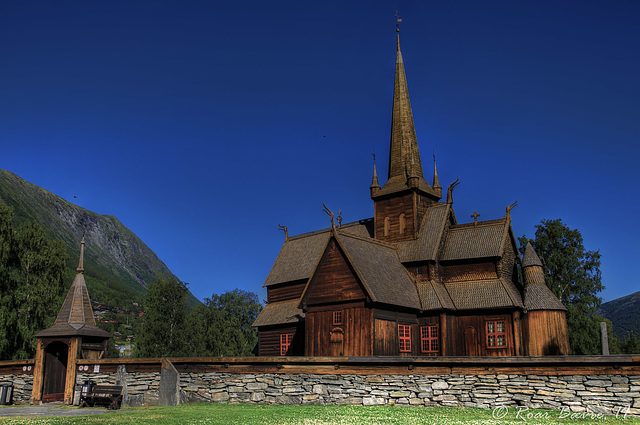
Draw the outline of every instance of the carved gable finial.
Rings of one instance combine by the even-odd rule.
[[[329,215],[331,220],[331,226],[335,231],[335,225],[334,214],[323,202],[323,207],[324,207],[323,211]]]
[[[452,196],[453,190],[459,183],[459,177],[457,177],[457,178],[454,182],[449,185],[447,195],[447,199],[446,203],[448,204],[452,204],[453,203],[453,199]]]
[[[511,219],[510,215],[510,211],[517,206],[518,201],[516,200],[514,203],[506,207],[505,220],[509,220]]]
[[[285,241],[286,243],[289,239],[289,236],[287,226],[283,226],[279,224],[278,223],[279,230],[283,230],[285,234]]]

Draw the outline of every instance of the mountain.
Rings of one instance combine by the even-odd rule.
[[[86,239],[84,262],[86,281],[92,299],[98,303],[125,308],[133,302],[140,302],[143,298],[148,284],[155,281],[157,275],[173,278],[173,274],[152,250],[114,216],[100,215],[73,204],[42,188],[33,184],[6,170],[0,170],[0,203],[14,207],[14,224],[19,224],[25,221],[34,221],[44,226],[49,237],[61,240],[66,244],[69,257],[69,272],[68,283],[72,282],[79,257],[79,243],[84,233]],[[193,305],[199,302],[189,291],[188,304]]]
[[[640,333],[640,291],[611,301],[603,303],[598,309],[598,313],[610,320],[614,326],[614,332],[620,337],[628,337],[628,333],[633,330]]]

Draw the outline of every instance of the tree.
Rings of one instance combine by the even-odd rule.
[[[188,327],[192,335],[189,349],[194,356],[251,356],[257,343],[257,331],[251,326],[262,308],[259,302],[257,294],[237,289],[220,295],[214,294],[209,298],[205,299],[205,304],[196,307],[190,315]]]
[[[574,354],[600,354],[600,330],[599,323],[605,319],[596,314],[596,308],[601,304],[602,300],[597,294],[604,289],[601,281],[600,262],[601,254],[597,251],[586,251],[583,244],[583,239],[580,232],[576,229],[572,230],[565,225],[560,218],[555,220],[542,220],[540,225],[536,225],[535,240],[531,241],[533,246],[543,263],[546,283],[551,290],[563,303],[567,309],[567,318],[570,343]],[[522,253],[528,241],[524,235],[519,240]]]
[[[185,336],[186,304],[187,289],[184,284],[175,278],[168,279],[158,275],[157,282],[148,285],[145,304],[146,312],[143,324],[138,333],[134,355],[138,357],[171,357],[188,355]]]
[[[32,222],[23,223],[16,232],[11,225],[13,216],[12,209],[0,205],[0,321],[3,325],[0,331],[0,358],[30,358],[34,356],[36,347],[35,333],[52,325],[60,307],[65,287],[64,281],[67,257],[65,246],[61,241],[47,239],[43,226]]]

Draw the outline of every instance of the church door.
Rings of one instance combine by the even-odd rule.
[[[344,340],[344,332],[342,328],[333,328],[331,332],[330,339],[330,356],[343,356],[344,354],[343,348]]]
[[[478,356],[478,343],[477,332],[475,328],[470,326],[465,329],[465,354],[468,356]]]
[[[68,351],[68,346],[62,342],[57,341],[48,345],[44,351],[44,377],[42,402],[64,401],[64,394],[66,378]]]

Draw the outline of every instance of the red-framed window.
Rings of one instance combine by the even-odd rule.
[[[333,314],[333,325],[335,326],[344,324],[343,323],[343,311],[341,310],[337,311],[334,311]]]
[[[424,353],[439,353],[439,329],[438,325],[430,325],[428,326],[421,326],[421,351]]]
[[[411,329],[410,325],[405,325],[399,324],[398,326],[399,340],[399,344],[400,352],[411,352]]]
[[[486,343],[488,348],[499,348],[506,347],[506,339],[505,326],[504,321],[487,321],[486,324]]]
[[[293,339],[293,333],[289,333],[285,334],[281,334],[280,337],[280,354],[281,356],[285,356],[290,347],[291,343]]]

